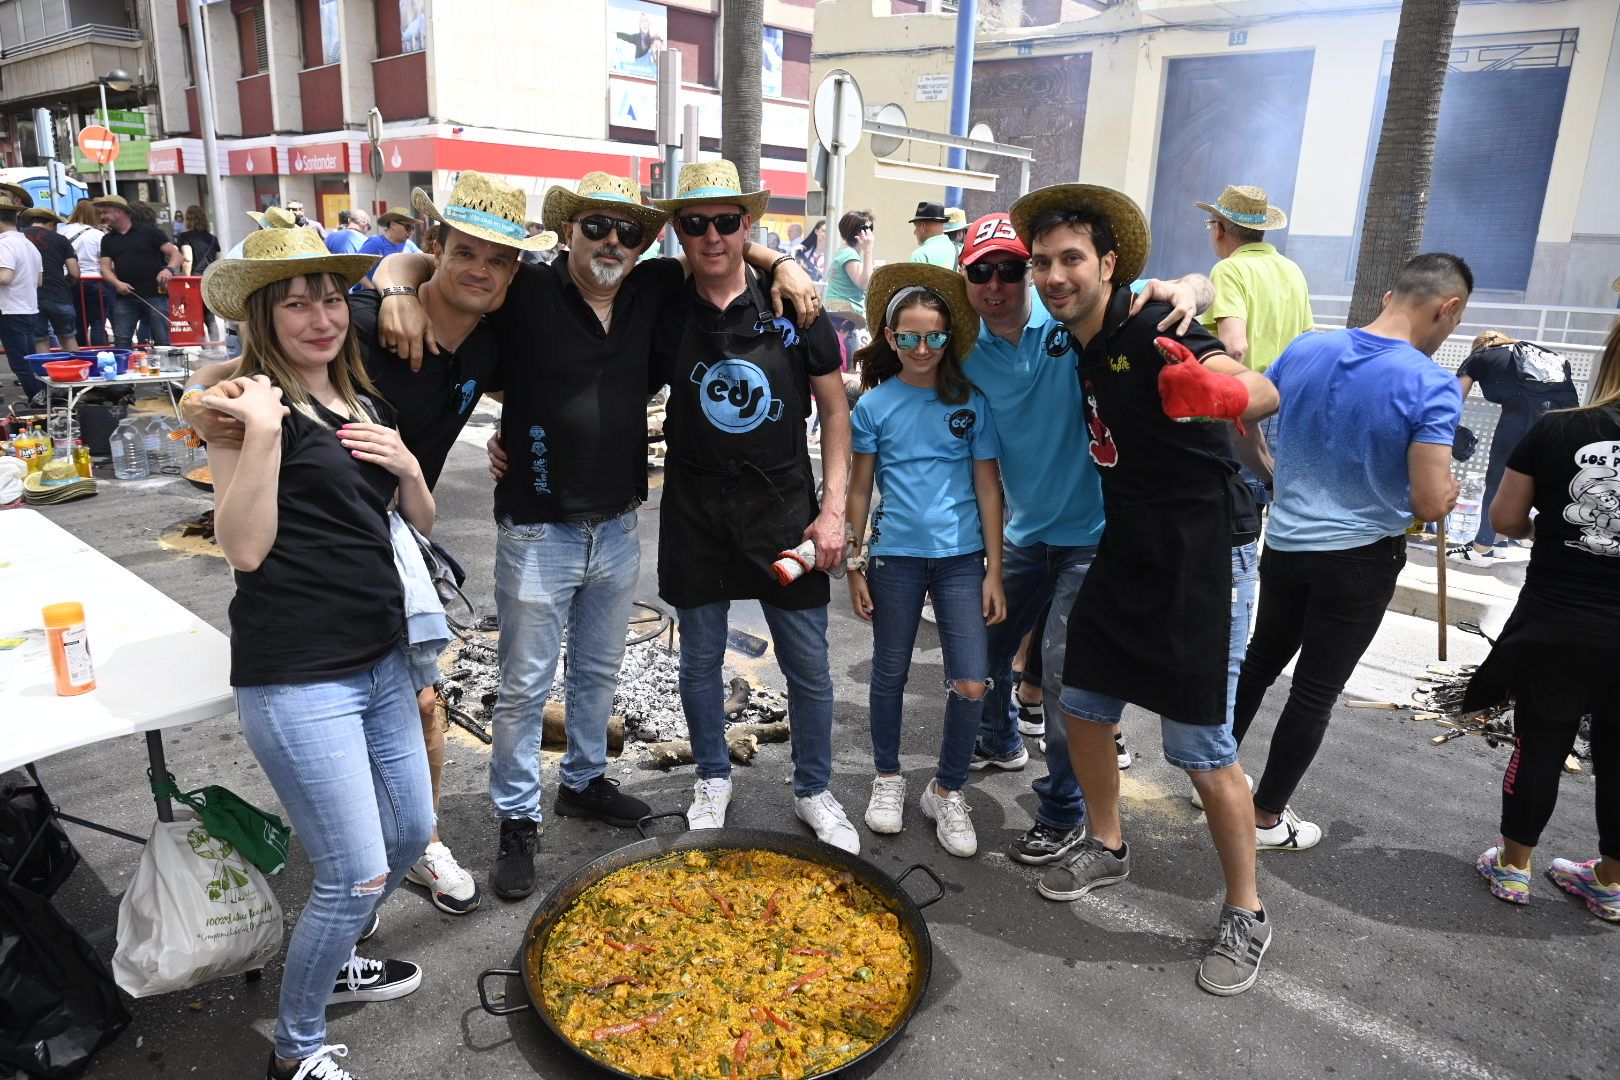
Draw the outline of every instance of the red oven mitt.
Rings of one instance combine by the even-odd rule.
[[[1163,409],[1167,416],[1178,422],[1196,422],[1233,421],[1240,434],[1246,434],[1241,418],[1249,403],[1249,390],[1238,378],[1207,369],[1185,345],[1172,338],[1162,336],[1155,339],[1155,345],[1165,361],[1158,380]]]

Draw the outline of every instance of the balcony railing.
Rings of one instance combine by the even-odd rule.
[[[10,46],[0,52],[0,60],[8,60],[34,52],[46,50],[96,39],[128,43],[133,46],[139,46],[142,41],[141,33],[135,29],[98,24],[87,24],[62,33]]]

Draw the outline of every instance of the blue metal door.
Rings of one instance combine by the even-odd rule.
[[[1292,207],[1314,50],[1297,51],[1173,59],[1169,65],[1150,219],[1152,244],[1147,274],[1158,277],[1176,277],[1189,272],[1207,272],[1216,260],[1203,223],[1208,214],[1195,208],[1195,202],[1213,202],[1228,183],[1266,188],[1271,202],[1288,212]],[[1266,235],[1280,246],[1287,230]]]

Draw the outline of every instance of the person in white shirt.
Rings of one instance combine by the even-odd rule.
[[[59,227],[59,233],[67,238],[74,248],[81,272],[75,303],[79,310],[79,340],[88,345],[107,345],[109,341],[106,315],[105,286],[100,274],[100,254],[103,231],[100,226],[99,213],[88,197],[76,205],[67,223]]]
[[[42,261],[38,249],[19,230],[19,214],[33,203],[25,192],[19,194],[8,185],[0,194],[0,346],[4,347],[9,365],[17,379],[26,398],[31,401],[43,395],[44,386],[25,359],[35,349],[34,328],[38,310],[37,292],[42,271]]]

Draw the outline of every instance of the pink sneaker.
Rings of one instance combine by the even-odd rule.
[[[1530,902],[1530,873],[1528,867],[1521,869],[1501,862],[1499,847],[1491,847],[1481,854],[1476,862],[1476,868],[1485,879],[1493,895],[1507,902],[1523,905]]]
[[[1582,899],[1593,914],[1606,921],[1620,923],[1620,884],[1606,885],[1599,882],[1595,874],[1596,859],[1583,862],[1576,862],[1560,858],[1553,860],[1546,874],[1558,887]]]

